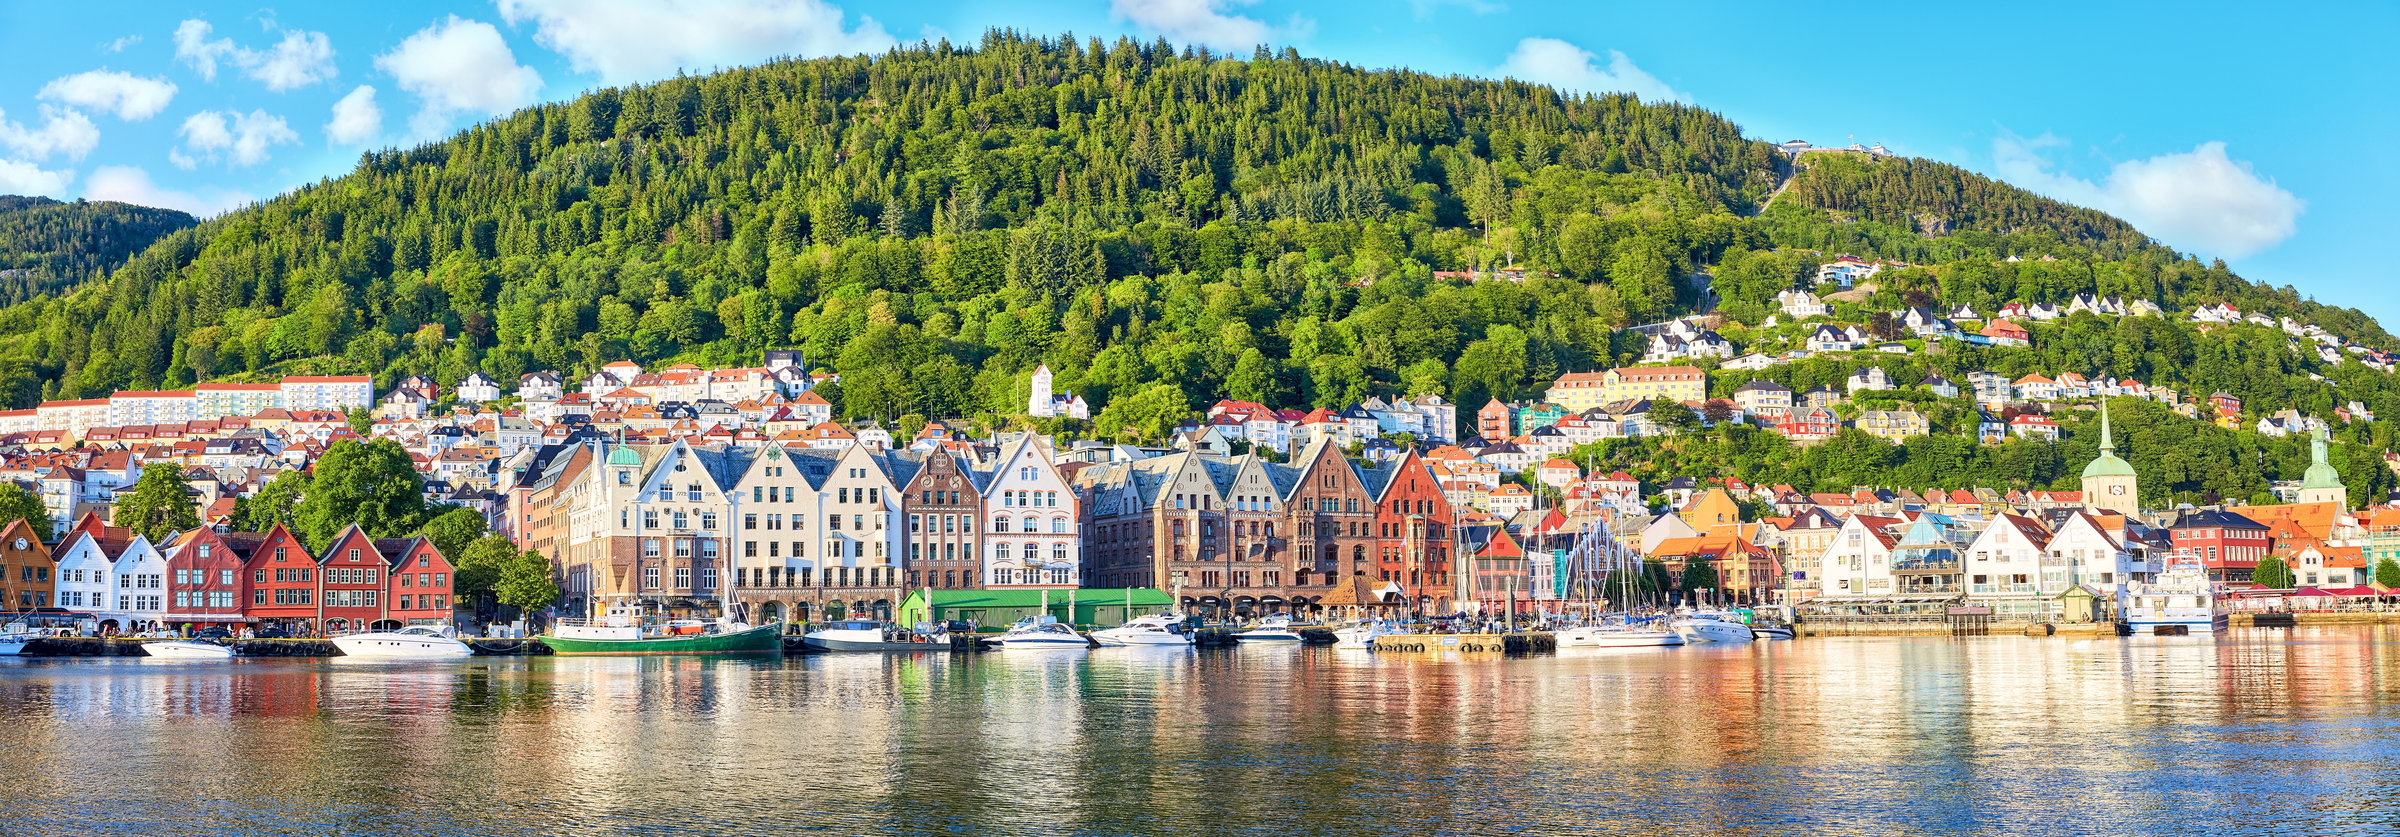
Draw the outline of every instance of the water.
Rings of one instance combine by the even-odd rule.
[[[0,834],[586,835],[939,834],[1993,834],[2391,833],[2400,830],[2394,698],[2400,695],[2400,628],[2242,630],[2222,638],[2038,639],[1809,639],[1744,647],[1575,651],[1518,659],[1383,655],[1326,648],[1211,651],[1120,649],[915,657],[840,655],[754,660],[679,658],[481,658],[461,663],[241,660],[230,663],[0,658]]]

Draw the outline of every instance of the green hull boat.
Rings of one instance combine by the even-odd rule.
[[[782,650],[779,625],[764,625],[737,632],[642,638],[571,638],[545,634],[539,639],[557,655],[655,655],[776,653]]]

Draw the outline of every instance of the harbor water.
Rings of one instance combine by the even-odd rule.
[[[1029,834],[1972,834],[2390,833],[2400,830],[2400,627],[2241,629],[2222,636],[2105,638],[1833,638],[1719,647],[1564,651],[1536,656],[1388,654],[1310,646],[734,658],[476,658],[452,663],[263,659],[210,664],[139,659],[0,659],[0,707],[7,719],[0,834],[532,835]]]

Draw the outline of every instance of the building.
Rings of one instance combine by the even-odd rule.
[[[1000,453],[981,472],[982,501],[992,525],[983,532],[989,552],[982,569],[987,589],[1041,587],[1066,589],[1081,586],[1082,553],[1079,522],[1081,518],[1079,498],[1057,471],[1047,442],[1028,433],[1002,446]]]
[[[41,539],[26,520],[11,520],[0,532],[0,607],[16,610],[27,610],[57,606],[53,604],[57,585],[53,575],[58,566],[49,547]]]
[[[501,398],[501,389],[498,382],[479,371],[471,373],[457,385],[456,392],[458,400],[466,402],[484,403],[496,401]]]
[[[169,626],[216,624],[237,630],[250,619],[243,611],[248,599],[247,576],[241,558],[213,528],[202,526],[185,532],[169,540],[161,550],[171,579],[166,591],[169,606],[159,619]]]
[[[1705,373],[1696,367],[1684,366],[1632,367],[1612,369],[1603,374],[1603,403],[1648,399],[1652,400],[1699,401],[1707,398]]]
[[[1053,374],[1044,363],[1032,375],[1029,383],[1030,395],[1028,403],[1028,414],[1037,417],[1062,416],[1086,420],[1090,418],[1089,407],[1081,397],[1071,392],[1057,393],[1052,392]]]
[[[2329,503],[2340,509],[2349,510],[2346,488],[2338,472],[2328,461],[2328,433],[2324,425],[2319,423],[2311,436],[2311,450],[2312,464],[2305,470],[2297,501],[2302,504]]]
[[[278,386],[282,397],[282,408],[290,411],[315,410],[344,411],[354,408],[368,408],[374,406],[373,383],[370,376],[291,376],[281,379]]]
[[[2115,455],[2107,403],[2101,403],[2101,436],[2097,456],[2081,471],[2080,490],[2085,501],[2085,509],[2094,513],[2110,512],[2131,515],[2139,513],[2137,476],[2131,465]]]
[[[246,564],[251,577],[249,615],[261,627],[275,627],[296,635],[316,634],[319,579],[316,560],[299,540],[280,522],[264,533],[256,547],[250,551]]]
[[[282,389],[279,384],[239,384],[213,383],[194,386],[193,391],[197,401],[193,418],[201,420],[220,418],[228,416],[251,416],[268,409],[285,407]]]
[[[1451,526],[1457,514],[1415,447],[1370,475],[1370,482],[1381,486],[1376,499],[1376,533],[1380,538],[1376,576],[1384,585],[1397,585],[1408,610],[1418,613],[1448,613],[1453,595]],[[1329,584],[1345,581],[1338,577],[1326,579]]]
[[[1793,405],[1793,393],[1790,388],[1773,381],[1758,379],[1745,383],[1734,391],[1733,399],[1747,414],[1771,421],[1778,420],[1789,415]]]
[[[937,447],[925,454],[922,467],[917,468],[911,480],[901,487],[902,510],[908,521],[906,560],[909,590],[981,589],[985,571],[979,520],[983,519],[984,497],[968,468],[948,449]],[[744,562],[751,556],[746,548]]]
[[[1898,443],[1912,437],[1927,435],[1931,426],[1924,415],[1906,408],[1893,410],[1861,410],[1853,425],[1870,435]]]
[[[1544,395],[1546,401],[1560,406],[1571,412],[1581,412],[1601,406],[1611,400],[1607,395],[1608,375],[1598,371],[1561,374]]]
[[[387,587],[384,594],[385,610],[374,627],[387,630],[417,625],[447,625],[454,616],[453,567],[428,538],[376,538],[374,544],[386,564]],[[707,579],[702,586],[713,587],[713,579]]]

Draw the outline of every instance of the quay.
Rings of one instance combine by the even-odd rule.
[[[1556,651],[1556,635],[1546,632],[1518,632],[1501,634],[1391,634],[1375,637],[1375,649],[1380,652],[1470,652],[1516,654]]]

